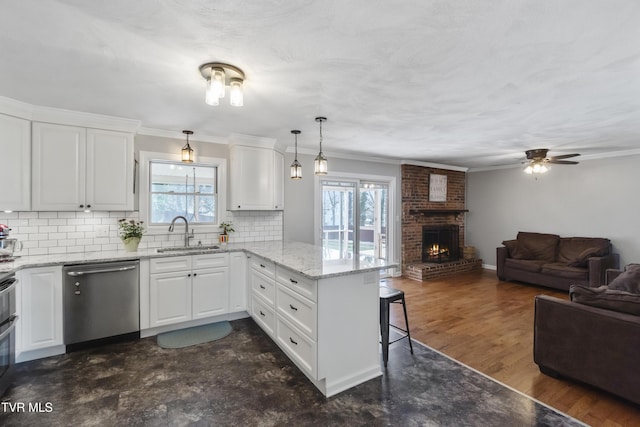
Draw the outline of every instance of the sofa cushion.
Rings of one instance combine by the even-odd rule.
[[[514,240],[506,240],[501,243],[508,249],[509,258],[521,260],[524,259],[530,259],[531,255],[522,248],[518,248],[517,240],[513,239]]]
[[[517,238],[518,250],[521,250],[526,253],[527,259],[534,259],[547,261],[551,262],[555,261],[557,252],[558,242],[560,239],[558,235],[552,234],[535,233],[527,232],[519,232]]]
[[[599,256],[603,256],[609,253],[610,243],[609,239],[601,238],[568,237],[559,239],[557,261],[575,266],[586,266],[588,262],[588,257]]]
[[[640,315],[640,294],[637,294],[613,289],[609,289],[606,285],[594,288],[578,285],[571,285],[569,290],[571,301],[582,304],[610,310],[618,312]]]
[[[618,276],[610,283],[608,284],[608,288],[612,290],[616,290],[628,292],[638,294],[640,294],[640,268],[632,267],[634,268],[629,268]]]
[[[567,265],[563,263],[545,263],[541,269],[541,273],[563,278],[584,281],[588,280],[588,269],[584,268],[572,267]]]
[[[507,258],[505,261],[505,266],[511,268],[525,271],[534,272],[540,272],[543,264],[545,263],[545,261],[535,260],[525,260],[519,259]]]

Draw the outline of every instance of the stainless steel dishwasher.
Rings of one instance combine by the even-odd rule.
[[[95,345],[140,337],[139,304],[139,261],[128,261],[91,264],[68,265],[63,267],[64,285],[63,293],[64,305],[64,341],[68,352]]]

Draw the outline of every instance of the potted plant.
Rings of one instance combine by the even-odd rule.
[[[124,244],[125,251],[133,252],[137,251],[140,240],[145,231],[143,221],[139,221],[132,219],[127,220],[123,218],[118,220],[118,224],[120,231],[120,237]]]
[[[229,233],[235,231],[233,227],[233,224],[230,222],[224,221],[226,222],[222,222],[219,226],[223,231],[219,236],[219,239],[220,243],[227,243],[229,238]]]

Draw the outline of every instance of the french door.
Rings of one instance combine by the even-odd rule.
[[[389,183],[356,179],[320,179],[321,193],[321,244],[326,256],[330,259],[337,259],[348,258],[352,252],[381,259],[388,260],[389,253],[388,246],[389,222]]]

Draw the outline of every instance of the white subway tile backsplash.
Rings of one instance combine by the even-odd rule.
[[[11,229],[11,237],[20,240],[23,244],[23,249],[17,255],[39,255],[122,249],[122,244],[119,238],[118,218],[139,219],[139,212],[127,212],[115,211],[113,212],[20,212],[0,213],[0,222],[8,225]],[[222,220],[232,222],[235,230],[231,235],[231,241],[240,243],[270,240],[281,240],[283,233],[282,212],[256,211],[233,212],[229,211]],[[141,249],[177,246],[182,244],[183,234],[178,232],[156,235],[144,235],[140,245]],[[196,233],[190,244],[195,245],[199,242],[205,245],[218,243],[218,233]]]

